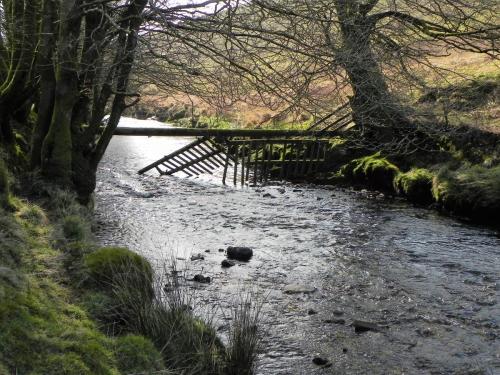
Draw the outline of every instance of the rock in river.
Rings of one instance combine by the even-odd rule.
[[[318,356],[315,356],[312,361],[315,365],[320,366],[328,367],[329,363],[330,364],[329,360],[326,359]]]
[[[199,260],[203,260],[205,259],[203,254],[193,254],[195,255],[191,255],[190,260],[193,261]]]
[[[230,260],[225,259],[221,262],[221,266],[224,268],[229,268],[234,266],[235,264],[235,262]]]
[[[315,289],[317,288],[308,286],[297,284],[290,284],[286,286],[285,286],[283,291],[287,294],[298,294],[302,293],[307,294],[313,293],[317,290]]]
[[[354,320],[352,324],[352,325],[355,329],[356,334],[357,333],[361,333],[369,331],[380,331],[381,329],[377,324],[370,322],[358,320]]]
[[[253,254],[253,250],[251,248],[247,247],[235,247],[231,246],[227,248],[227,256],[229,259],[233,259],[241,261],[248,261],[252,258]]]
[[[207,276],[207,277],[200,274],[198,274],[194,276],[193,281],[200,283],[207,284],[209,284],[211,282],[211,278]]]

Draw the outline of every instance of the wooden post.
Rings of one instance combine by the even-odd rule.
[[[246,159],[245,161],[246,155],[246,143],[243,143],[241,150],[241,186],[244,186],[245,180],[245,167]],[[247,168],[248,170],[248,167]]]
[[[301,146],[300,142],[295,144],[296,152],[295,163],[294,174],[294,178],[297,178],[299,170],[300,161],[300,157],[299,146]]]
[[[310,149],[310,145],[309,141],[307,141],[304,143],[305,147],[304,154],[302,160],[302,164],[300,167],[300,175],[303,176],[304,176],[306,168],[307,159]]]
[[[239,159],[239,147],[238,145],[234,145],[235,148],[234,153],[235,158],[234,162],[234,166],[233,183],[235,185],[237,185],[237,175]]]
[[[285,140],[282,151],[283,153],[283,157],[279,159],[282,159],[280,174],[280,179],[283,180],[285,176],[285,169],[287,165],[286,161],[287,143]]]
[[[261,183],[263,182],[265,165],[265,158],[266,144],[264,143],[261,148],[262,148],[262,153],[260,162],[261,166],[260,167],[260,171],[259,182]]]
[[[273,154],[273,143],[270,143],[269,146],[269,151],[268,153],[266,166],[264,178],[265,183],[267,183],[269,176],[271,168],[271,162]]]
[[[247,162],[246,175],[245,180],[248,184],[250,171],[251,163],[251,145],[253,144],[250,144],[248,149],[247,156]]]
[[[309,158],[310,158],[308,167],[307,171],[307,175],[312,175],[313,170],[314,166],[314,158],[317,145],[318,147],[319,145],[317,141],[315,142],[311,142],[310,154]]]
[[[257,184],[258,165],[258,152],[259,154],[258,146],[258,142],[255,142],[254,145],[254,170],[253,181],[253,185],[256,186]]]
[[[224,166],[223,179],[223,184],[226,185],[227,171],[228,171],[229,161],[230,160],[229,155],[229,148],[227,154],[226,152],[226,157]]]

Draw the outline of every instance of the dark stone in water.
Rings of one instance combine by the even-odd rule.
[[[217,250],[220,252],[225,252],[225,250],[221,248]]]
[[[352,324],[352,325],[355,329],[356,334],[357,333],[361,333],[369,331],[380,331],[381,329],[379,326],[374,323],[358,320],[354,320]]]
[[[235,262],[230,260],[225,259],[221,262],[221,266],[224,268],[229,268],[235,266]]]
[[[198,274],[194,276],[193,281],[200,283],[207,284],[209,284],[211,282],[211,278],[207,276],[207,277],[200,274]]]
[[[343,325],[347,322],[343,319],[328,319],[324,320],[325,323],[330,324],[338,324]]]
[[[201,254],[195,254],[191,256],[190,259],[192,261],[200,260],[204,260],[205,259],[203,255]]]
[[[317,311],[313,309],[309,309],[308,311],[308,315],[314,315],[319,313]]]
[[[265,198],[274,198],[272,199],[276,198],[276,197],[269,193],[266,193],[262,196]]]
[[[348,351],[348,349],[346,348],[344,348],[342,349],[343,353],[347,353]]]
[[[233,259],[246,262],[250,260],[251,259],[253,255],[253,251],[251,248],[247,247],[235,247],[231,246],[227,248],[227,256],[229,259]]]
[[[320,366],[325,366],[330,364],[330,363],[327,359],[317,356],[318,357],[314,357],[312,361],[315,365]]]

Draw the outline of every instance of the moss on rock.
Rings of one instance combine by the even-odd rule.
[[[399,172],[399,168],[383,157],[379,153],[356,159],[353,160],[341,168],[341,172],[346,178],[355,182],[366,184],[374,188],[389,190],[393,190],[393,183],[394,179]]]
[[[397,192],[407,197],[412,202],[423,204],[429,204],[433,202],[432,189],[433,173],[426,169],[420,168],[414,168],[407,172],[398,174],[395,178],[394,185]]]
[[[454,171],[444,167],[433,179],[433,195],[436,201],[445,209],[455,214],[468,216],[478,221],[496,224],[500,223],[500,166],[490,168],[486,168],[482,166],[477,165],[470,167],[463,167]]]

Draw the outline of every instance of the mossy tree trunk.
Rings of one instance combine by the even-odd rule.
[[[33,151],[30,164],[35,168],[41,165],[43,175],[48,179],[75,190],[83,202],[87,201],[95,188],[97,167],[112,136],[123,111],[127,106],[126,102],[129,78],[133,64],[138,32],[143,20],[141,16],[148,0],[136,0],[119,10],[108,8],[106,4],[96,10],[94,2],[86,0],[65,0],[54,9],[54,0],[45,0],[42,22],[42,30],[48,30],[41,35],[39,62],[41,79],[40,86],[41,95],[38,104],[38,122],[33,138]],[[58,26],[57,43],[57,57],[51,54],[51,37]],[[106,124],[102,123],[108,105],[111,110],[110,118]],[[111,21],[111,17],[115,17],[116,21]],[[60,14],[55,18],[57,10]]]
[[[78,98],[78,64],[77,57],[79,46],[80,29],[83,15],[81,10],[82,0],[63,0],[61,4],[59,22],[58,49],[54,103],[49,130],[44,140],[41,155],[43,175],[65,186],[71,186],[72,180],[72,147],[71,124],[73,110]]]
[[[55,0],[45,0],[43,4],[41,26],[41,33],[39,47],[39,52],[37,62],[37,68],[40,76],[39,91],[39,96],[37,104],[37,121],[32,135],[30,159],[30,165],[32,170],[41,167],[42,146],[45,138],[49,130],[53,112],[56,83],[53,60],[54,44],[56,40],[57,28],[56,5]]]

